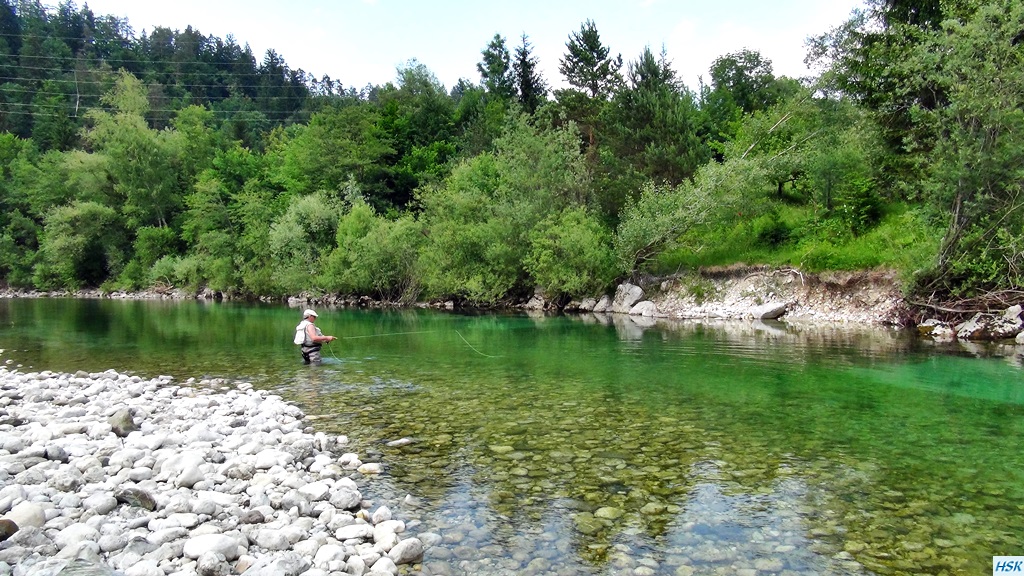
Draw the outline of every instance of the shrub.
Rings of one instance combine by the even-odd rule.
[[[772,247],[776,247],[784,243],[790,238],[791,232],[791,228],[781,218],[780,214],[777,210],[773,210],[768,213],[758,217],[752,223],[753,232],[758,244]]]
[[[607,287],[616,276],[616,262],[611,247],[611,234],[594,215],[582,208],[570,208],[549,217],[538,224],[529,235],[530,250],[525,259],[525,267],[537,285],[550,295],[566,294],[572,296],[594,295]]]

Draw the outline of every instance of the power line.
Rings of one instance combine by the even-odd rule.
[[[15,93],[42,94],[47,96],[82,97],[89,97],[93,98],[103,96],[98,92],[84,92],[80,91],[72,92],[16,87],[4,87],[0,84],[0,93]],[[301,101],[314,98],[316,95],[310,94],[308,95],[260,95],[255,98],[259,100],[275,100],[279,101],[292,100],[296,100]],[[242,95],[242,97],[254,102],[254,98],[248,96]],[[223,101],[231,97],[218,99],[217,101]],[[186,89],[189,85],[181,85]]]
[[[64,73],[74,71],[74,69],[59,67],[53,67],[31,66],[20,64],[6,65],[0,64],[0,67],[14,68],[18,68],[26,70],[38,70]],[[237,77],[272,77],[279,76],[275,73],[269,73],[258,72],[254,73],[229,73],[230,76]],[[160,74],[181,74],[196,73],[196,72],[162,71],[151,71]],[[176,62],[168,61],[163,61],[164,64],[174,65],[181,64]],[[215,72],[224,72],[217,69]],[[153,63],[147,62],[137,61],[143,63]],[[92,70],[84,70],[89,73]]]
[[[6,115],[29,116],[36,117],[41,116],[48,117],[77,118],[85,114],[63,114],[48,112],[35,111],[5,110],[0,105],[0,117]],[[295,112],[262,112],[268,121],[281,121],[297,116],[301,117],[305,112],[297,111]],[[210,112],[221,119],[230,119],[230,115],[238,113],[234,111],[225,111],[211,110]],[[150,110],[146,114],[157,113],[175,113],[181,110],[164,110]],[[103,112],[116,112],[116,110],[104,109]]]
[[[195,84],[183,82],[179,84],[167,84],[157,83],[166,86],[179,86],[197,88],[222,88],[227,89],[236,88],[240,89],[279,88],[286,88],[290,89],[299,88],[309,88],[305,84],[295,85],[291,84],[275,85],[241,85],[229,83],[219,84]],[[15,82],[43,82],[47,81],[62,82],[81,84],[111,84],[111,80],[98,80],[38,78],[15,76],[0,76],[0,80],[7,80]],[[142,83],[149,85],[153,83]]]

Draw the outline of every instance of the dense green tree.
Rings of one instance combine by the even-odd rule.
[[[269,252],[267,256],[275,272],[276,293],[291,294],[312,290],[324,290],[323,285],[318,280],[323,263],[333,248],[338,224],[341,215],[340,204],[323,193],[303,196],[293,196],[286,211],[270,225],[268,240]]]
[[[351,175],[358,181],[369,180],[376,176],[383,158],[393,152],[389,136],[379,126],[380,113],[373,107],[358,103],[328,109],[314,114],[307,125],[297,126],[272,145],[268,154],[281,160],[276,176],[286,189],[297,194],[308,194],[323,190],[338,193]],[[385,189],[370,201],[389,207],[394,200]]]
[[[926,174],[922,192],[931,205],[945,218],[946,228],[935,267],[921,280],[921,292],[974,296],[993,290],[1018,289],[1024,282],[1024,129],[1024,32],[1024,7],[1019,2],[992,0],[981,5],[973,16],[946,20],[922,44],[909,65],[927,72],[921,83],[936,86],[944,94],[945,106],[931,108],[920,102],[911,110],[911,117],[924,128],[916,133],[934,134],[934,147],[927,153]],[[940,61],[933,54],[944,54]]]
[[[570,207],[585,207],[590,200],[589,173],[578,146],[578,133],[570,129],[540,130],[530,125],[526,117],[518,115],[511,118],[502,137],[497,140],[494,153],[484,153],[459,164],[442,184],[429,187],[420,194],[423,211],[421,221],[429,238],[422,251],[421,266],[426,291],[433,296],[454,295],[478,303],[491,304],[530,288],[525,263],[529,248],[529,232],[552,211]]]
[[[421,227],[412,216],[408,215],[392,220],[378,216],[363,199],[353,183],[348,192],[349,208],[338,223],[337,246],[328,258],[324,273],[324,286],[333,291],[350,294],[369,294],[384,300],[408,303],[414,302],[419,293],[418,257],[420,246],[426,241]]]
[[[533,114],[542,103],[546,101],[548,88],[538,68],[538,60],[532,53],[532,47],[529,43],[526,34],[522,34],[522,44],[516,48],[514,59],[512,63],[512,73],[518,95],[518,100],[523,109],[528,113]]]
[[[702,89],[701,100],[701,109],[708,117],[710,140],[720,142],[733,136],[742,115],[768,109],[799,88],[797,82],[776,78],[773,73],[771,61],[763,58],[758,51],[746,49],[728,54],[715,59],[710,69],[711,85]]]
[[[17,15],[15,0],[0,0],[0,41],[5,49],[3,56],[9,57],[20,52],[21,44],[21,22]]]
[[[620,271],[611,246],[611,234],[598,217],[584,207],[574,206],[551,214],[529,232],[530,249],[523,264],[531,277],[546,294],[553,297],[564,295],[575,297],[589,296],[601,293],[611,284]]]
[[[477,65],[477,69],[481,77],[481,81],[488,94],[499,100],[506,102],[512,101],[516,94],[516,88],[514,75],[511,63],[511,57],[506,44],[505,38],[496,33],[485,49],[481,53],[483,58]]]
[[[125,233],[121,220],[116,210],[93,202],[77,202],[53,208],[46,216],[45,226],[39,248],[40,260],[35,269],[35,285],[45,288],[59,288],[76,289],[82,287],[97,287],[107,280],[119,274],[126,261]]]
[[[710,154],[708,146],[699,136],[701,121],[693,94],[678,83],[675,73],[663,52],[657,59],[649,49],[645,49],[637,61],[630,62],[628,69],[628,86],[616,93],[610,106],[605,111],[605,121],[609,127],[609,146],[614,158],[605,155],[625,183],[625,187],[619,189],[618,197],[608,199],[607,212],[616,213],[628,195],[639,188],[645,179],[676,185],[691,177],[699,166],[708,161]]]
[[[86,114],[92,124],[86,133],[86,140],[96,151],[110,158],[109,167],[115,190],[123,199],[122,212],[130,229],[152,225],[165,226],[169,224],[182,204],[182,192],[178,169],[181,147],[181,138],[174,132],[152,130],[146,123],[144,115],[148,110],[148,103],[145,89],[140,82],[129,74],[122,73],[113,91],[104,96],[104,102],[113,108],[113,112],[95,109]]]
[[[359,180],[362,190],[378,209],[403,208],[411,202],[414,190],[425,180],[439,177],[446,173],[448,162],[455,153],[454,102],[434,75],[422,63],[412,60],[398,70],[397,86],[389,84],[379,89],[376,96],[381,113],[377,124],[391,149],[381,160],[379,169],[373,174]]]
[[[566,46],[567,52],[560,61],[559,70],[569,84],[578,90],[586,92],[591,99],[606,99],[620,87],[623,81],[619,71],[623,63],[621,55],[611,56],[611,49],[603,44],[594,22],[588,19],[581,26],[579,31],[571,33]]]

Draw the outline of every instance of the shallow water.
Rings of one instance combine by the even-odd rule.
[[[300,404],[318,429],[348,435],[365,461],[381,459],[388,472],[372,485],[377,498],[392,503],[412,494],[417,505],[401,505],[398,513],[416,532],[437,531],[445,540],[426,554],[423,571],[434,574],[989,574],[993,555],[1024,555],[1024,456],[1019,448],[1024,425],[1024,373],[1014,348],[935,346],[896,331],[739,323],[656,323],[622,317],[468,316],[421,311],[321,311],[320,328],[344,338],[325,348],[323,366],[302,366],[290,337],[299,313],[282,307],[221,304],[71,300],[0,300],[0,358],[33,370],[125,370],[150,375],[242,378]],[[386,444],[403,437],[413,441],[397,448]]]

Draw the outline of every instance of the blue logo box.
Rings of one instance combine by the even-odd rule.
[[[994,556],[993,561],[992,572],[993,576],[1004,574],[1017,574],[1024,575],[1024,556]]]

